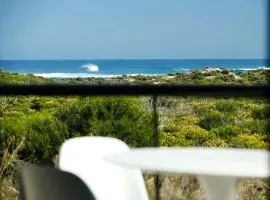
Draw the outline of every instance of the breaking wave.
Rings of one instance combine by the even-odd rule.
[[[99,71],[99,67],[96,65],[89,63],[91,64],[84,64],[81,68],[85,69],[89,72],[98,72]]]
[[[238,71],[248,71],[252,70],[265,69],[269,70],[270,68],[270,67],[264,66],[260,66],[256,67],[245,67],[233,68],[233,70]]]
[[[124,75],[124,74],[101,74],[83,73],[35,73],[32,75],[37,76],[38,76],[46,78],[92,78],[105,78],[120,77]],[[155,76],[164,75],[162,74],[126,74],[128,76],[140,76],[138,75],[145,76]]]
[[[34,73],[35,76],[38,76],[46,78],[79,78],[79,77],[83,78],[98,77],[102,77],[107,78],[112,77],[123,76],[121,75],[113,75],[99,74],[83,73]]]

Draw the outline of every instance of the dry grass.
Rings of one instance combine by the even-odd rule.
[[[249,179],[249,180],[240,181],[238,185],[239,196],[238,199],[245,200],[266,200],[270,199],[270,180],[253,179]]]
[[[18,187],[14,182],[13,178],[9,177],[11,178],[4,178],[0,183],[0,199],[3,200],[18,200],[19,198],[19,194]]]
[[[185,176],[161,176],[161,183],[160,194],[161,200],[206,200],[205,194],[204,190],[198,182],[196,177],[187,175]],[[252,179],[248,179],[250,180],[245,180],[239,181],[238,186],[238,191],[237,200],[265,200],[269,199],[270,189],[270,180]],[[146,182],[147,187],[150,200],[155,200],[155,193],[154,178],[150,175],[145,176]]]
[[[21,163],[19,159],[18,158],[18,153],[22,148],[24,144],[25,139],[24,138],[19,141],[16,140],[16,138],[11,138],[4,146],[3,150],[0,153],[0,199],[3,200],[15,200],[19,199],[19,194],[18,189],[17,182],[15,179],[17,170]]]

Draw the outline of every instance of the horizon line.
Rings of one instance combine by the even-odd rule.
[[[60,59],[52,58],[39,58],[41,59],[37,58],[15,59],[2,59],[0,58],[1,61],[42,61],[53,61],[58,60],[63,61],[82,60],[266,60],[270,59],[270,58],[58,58]]]

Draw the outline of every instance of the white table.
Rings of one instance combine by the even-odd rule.
[[[233,200],[236,196],[236,178],[252,177],[263,178],[270,177],[270,168],[269,164],[270,158],[270,151],[262,150],[241,149],[221,148],[187,148],[144,148],[132,149],[130,152],[114,154],[103,158],[108,162],[131,168],[138,168],[145,171],[156,172],[180,174],[190,174],[197,175],[206,192],[207,198],[210,200]]]

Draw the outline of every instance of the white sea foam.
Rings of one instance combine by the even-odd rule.
[[[173,68],[173,71],[181,72],[182,71],[190,71],[192,69],[186,68]]]
[[[270,67],[264,66],[260,66],[256,67],[252,67],[248,68],[242,67],[244,68],[239,67],[241,68],[233,68],[233,70],[248,71],[252,70],[265,69],[269,70],[270,68]]]
[[[124,74],[110,74],[92,73],[65,73],[55,72],[53,73],[34,73],[35,76],[38,76],[46,78],[86,78],[107,78],[120,77],[124,75]],[[232,68],[232,70],[245,71],[262,69],[266,69],[270,70],[270,67],[263,66],[261,67],[257,66],[259,67],[249,67],[251,68],[246,67],[240,68],[242,67],[236,68]],[[126,74],[125,75],[130,77],[135,76],[157,76],[168,75],[166,74]],[[189,70],[184,70],[187,71]]]
[[[89,72],[98,72],[99,71],[99,67],[98,66],[91,63],[89,64],[85,64],[80,68],[83,68],[87,70]]]
[[[99,78],[105,78],[120,77],[124,75],[122,74],[112,74],[114,75],[108,74],[102,74],[84,73],[60,73],[54,72],[56,73],[34,73],[33,75],[42,77],[47,78],[81,78]],[[127,74],[127,76],[140,76],[138,75],[145,76],[158,76],[162,74]]]
[[[112,77],[123,76],[121,75],[113,75],[99,74],[83,73],[36,73],[33,75],[42,77],[47,78],[77,78],[81,77],[82,78],[99,77],[109,78]]]
[[[128,76],[160,76],[165,75],[167,74],[125,74]]]

